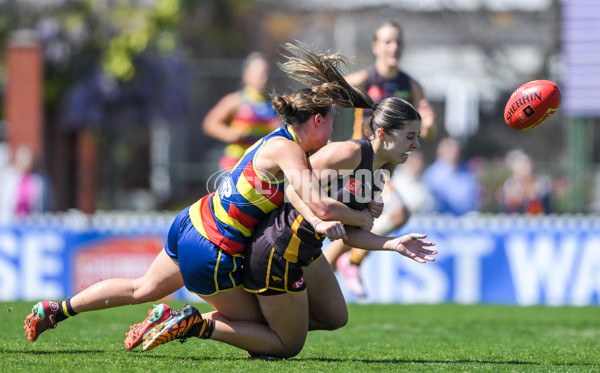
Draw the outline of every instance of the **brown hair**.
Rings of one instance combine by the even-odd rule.
[[[400,129],[409,121],[421,120],[421,117],[419,113],[412,104],[405,100],[397,97],[390,97],[384,99],[378,104],[375,105],[373,113],[370,119],[369,126],[370,133],[373,134],[377,128],[381,128],[386,132],[390,132],[391,130]]]
[[[385,27],[393,27],[397,29],[399,33],[400,39],[402,39],[403,33],[403,31],[399,23],[398,23],[394,21],[385,21],[376,28],[373,35],[373,41],[377,41],[378,39],[378,31]]]
[[[319,114],[326,115],[333,105],[344,107],[372,108],[374,104],[371,98],[363,91],[350,85],[339,71],[340,64],[347,65],[347,58],[338,53],[328,55],[317,52],[303,43],[296,41],[296,45],[289,43],[284,44],[284,49],[291,54],[283,56],[288,61],[278,64],[280,68],[292,78],[308,86],[308,87],[287,95],[280,95],[273,98],[273,105],[278,114],[283,118],[285,123],[292,124],[300,124],[309,119],[311,115]]]
[[[258,60],[260,61],[264,61],[267,63],[269,63],[268,59],[260,52],[256,51],[254,51],[249,54],[244,60],[242,64],[242,73],[244,73],[249,67],[253,62]]]

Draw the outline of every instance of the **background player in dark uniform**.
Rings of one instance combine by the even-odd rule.
[[[385,98],[390,97],[397,97],[405,99],[418,109],[422,119],[421,130],[421,137],[431,141],[435,136],[435,114],[425,97],[421,85],[398,67],[403,50],[403,38],[401,26],[395,22],[389,21],[380,25],[375,31],[372,46],[372,51],[376,58],[373,65],[365,69],[349,74],[345,79],[351,84],[366,90],[376,104]],[[350,248],[339,240],[328,247],[326,253],[327,258],[333,269],[339,270],[348,289],[360,296],[365,296],[366,293],[360,277],[359,267],[369,251],[354,248],[347,254]],[[386,180],[385,201],[385,209],[381,218],[376,221],[373,232],[377,234],[387,235],[401,227],[408,219],[411,213],[391,184],[390,180]],[[368,124],[372,113],[371,109],[355,108],[353,138],[360,138],[369,135],[370,130]],[[388,169],[391,175],[394,165],[390,165]]]
[[[250,356],[260,355],[282,357],[296,356],[304,346],[308,330],[334,330],[347,324],[348,314],[344,299],[336,279],[327,261],[323,259],[321,247],[324,236],[315,231],[324,223],[301,203],[297,203],[297,197],[290,200],[298,206],[298,212],[289,202],[269,215],[259,226],[244,256],[244,287],[247,291],[257,293],[261,311],[266,323],[238,322],[225,320],[221,315],[211,315],[223,323],[228,333],[213,334],[212,338],[251,351]],[[314,172],[334,197],[353,208],[363,210],[369,208],[375,193],[381,186],[376,171],[387,163],[404,163],[412,151],[419,148],[420,117],[418,113],[407,101],[396,98],[388,98],[380,103],[374,112],[372,124],[373,134],[370,138],[329,144],[309,158]],[[422,263],[432,259],[437,252],[426,248],[435,244],[423,240],[427,235],[413,233],[396,238],[380,237],[367,230],[346,226],[347,243],[371,250],[392,250]],[[190,315],[178,318],[178,327],[201,315],[193,306],[186,306],[182,312]],[[168,328],[159,326],[152,333],[168,337]]]
[[[403,36],[401,27],[397,22],[387,21],[382,24],[375,30],[372,46],[372,51],[376,58],[375,63],[367,68],[350,74],[345,77],[348,83],[365,90],[376,104],[388,97],[397,97],[405,99],[418,109],[422,121],[421,126],[421,137],[425,139],[432,139],[436,136],[434,127],[435,115],[424,95],[421,85],[406,73],[399,68],[399,63],[403,50]],[[355,108],[355,122],[353,138],[361,138],[369,135],[369,130],[368,122],[373,111],[371,109]]]

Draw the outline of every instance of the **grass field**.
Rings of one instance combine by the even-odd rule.
[[[296,358],[280,361],[247,360],[243,351],[217,342],[194,339],[184,344],[171,343],[148,352],[124,350],[123,338],[130,324],[143,318],[150,305],[126,307],[81,315],[61,323],[57,329],[45,333],[34,343],[28,342],[23,331],[23,321],[33,302],[0,303],[0,372],[74,372],[78,371],[119,372],[168,372],[191,371],[222,372],[233,371],[314,372],[453,371],[532,372],[553,372],[600,371],[600,310],[594,307],[576,308],[434,305],[349,305],[350,321],[346,327],[333,332],[311,332],[304,349]],[[206,304],[198,304],[200,310],[210,310]]]

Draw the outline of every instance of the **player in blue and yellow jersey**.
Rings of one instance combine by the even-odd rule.
[[[367,107],[372,102],[365,93],[348,85],[336,68],[343,56],[309,53],[291,58],[282,67],[292,78],[305,81],[310,88],[301,89],[291,94],[278,96],[273,101],[274,107],[286,124],[260,140],[250,147],[216,192],[209,194],[179,213],[169,230],[164,250],[160,252],[144,276],[136,279],[108,279],[95,284],[61,303],[44,301],[35,305],[25,321],[25,329],[28,339],[33,343],[44,330],[55,327],[57,323],[81,312],[152,301],[165,297],[185,285],[187,289],[199,295],[225,317],[232,320],[247,320],[260,322],[264,320],[255,296],[242,290],[241,268],[243,251],[258,224],[283,203],[284,186],[298,194],[319,219],[340,221],[353,226],[372,227],[373,218],[369,211],[357,211],[323,194],[307,164],[306,154],[317,151],[327,143],[332,131],[335,105],[347,107],[360,106]],[[133,348],[140,344],[144,333],[171,313],[169,307],[161,307],[151,312],[147,319],[131,328],[125,341],[126,348]],[[193,331],[208,337],[214,324],[208,319],[199,323]],[[335,221],[329,229],[319,231],[338,238],[341,231],[341,224]],[[288,44],[289,51],[299,51],[297,47]]]
[[[195,307],[187,306],[168,321],[155,327],[144,340],[144,349],[148,350],[172,340],[193,337],[207,338],[200,330],[188,330],[183,327],[207,318],[214,320],[211,338],[247,350],[251,357],[259,356],[290,357],[300,353],[309,330],[333,330],[345,325],[349,317],[341,290],[333,273],[321,250],[324,237],[319,230],[333,222],[322,221],[299,198],[291,198],[291,202],[270,213],[259,225],[244,255],[244,288],[249,292],[257,294],[261,311],[265,318],[264,322],[234,321],[219,313],[201,315]],[[376,209],[379,204],[373,202],[381,183],[378,172],[387,163],[404,163],[412,151],[419,148],[420,116],[411,104],[399,98],[387,98],[375,108],[371,125],[373,134],[370,138],[329,144],[310,157],[310,163],[324,188],[336,199],[357,210]],[[388,250],[395,251],[420,263],[434,260],[435,251],[427,249],[435,244],[424,240],[426,235],[414,233],[396,238],[378,236],[364,229],[347,227],[345,241],[352,245],[372,250]]]
[[[242,79],[244,86],[238,91],[225,95],[207,114],[203,122],[203,128],[206,134],[228,144],[225,148],[224,153],[219,163],[220,167],[225,170],[231,170],[252,144],[281,125],[271,101],[267,96],[266,89],[269,77],[270,66],[268,61],[260,52],[252,52],[245,60],[242,67]]]

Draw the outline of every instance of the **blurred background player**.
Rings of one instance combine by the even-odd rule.
[[[270,65],[267,59],[259,52],[252,52],[245,60],[242,67],[242,79],[244,86],[238,91],[227,94],[208,112],[203,123],[203,128],[206,134],[228,144],[225,148],[224,154],[219,163],[221,169],[228,170],[232,169],[242,156],[248,147],[280,126],[281,122],[277,118],[270,99],[266,95],[266,89],[269,79]]]
[[[375,31],[372,46],[372,52],[376,58],[373,65],[365,69],[349,74],[346,78],[350,84],[366,90],[376,104],[385,98],[390,97],[397,97],[405,99],[411,103],[417,108],[422,119],[421,137],[428,140],[435,139],[435,114],[424,96],[423,90],[419,83],[398,67],[403,49],[403,34],[399,23],[388,21],[380,25]],[[326,256],[333,270],[338,269],[344,278],[346,286],[357,295],[362,296],[366,295],[359,273],[359,266],[369,252],[365,250],[353,249],[348,253],[351,248],[338,241],[329,246],[326,252]],[[387,179],[383,194],[385,203],[383,215],[376,220],[373,232],[380,235],[386,235],[398,229],[409,219],[410,212]],[[368,123],[374,110],[357,108],[354,114],[354,121],[353,138],[361,138],[370,136]],[[391,166],[387,169],[391,174],[393,170]]]
[[[351,85],[365,89],[376,104],[386,97],[397,97],[405,99],[411,103],[417,108],[422,118],[421,138],[432,140],[435,136],[434,126],[435,120],[435,114],[424,96],[423,90],[420,84],[403,71],[399,69],[398,65],[403,51],[403,36],[401,27],[397,22],[387,21],[379,26],[375,31],[372,46],[372,51],[376,58],[375,62],[371,67],[349,74],[346,79]],[[357,108],[355,114],[353,138],[368,137],[368,122],[374,110]]]

